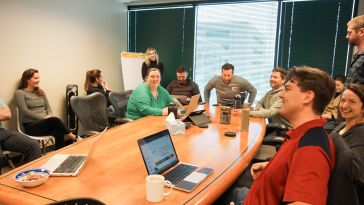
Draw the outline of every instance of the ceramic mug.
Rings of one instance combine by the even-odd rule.
[[[146,197],[147,201],[152,202],[161,202],[165,196],[167,196],[171,194],[173,185],[172,184],[170,181],[165,180],[164,176],[155,174],[156,175],[150,175],[146,177]],[[170,186],[170,190],[168,192],[164,192],[164,185],[166,184]]]

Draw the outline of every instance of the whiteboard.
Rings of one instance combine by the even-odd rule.
[[[120,53],[121,57],[121,64],[122,74],[123,78],[124,90],[134,89],[143,82],[141,72],[142,65],[144,61],[145,54],[143,53],[123,52]]]

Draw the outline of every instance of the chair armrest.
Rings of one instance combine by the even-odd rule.
[[[271,136],[269,135],[276,136],[281,136],[285,135],[285,133],[290,129],[287,126],[280,123],[270,123],[266,125],[266,136]]]
[[[85,131],[79,134],[79,136],[83,138],[86,137],[99,134],[101,132],[95,131]]]
[[[116,118],[114,122],[117,124],[122,124],[130,122],[134,121],[133,120],[129,118]]]
[[[264,138],[262,144],[269,145],[279,145],[283,143],[285,139],[285,138],[281,136],[268,136]]]

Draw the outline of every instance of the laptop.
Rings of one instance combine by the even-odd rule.
[[[197,95],[192,96],[188,105],[186,111],[182,111],[185,112],[183,116],[181,118],[182,121],[186,119],[189,115],[195,111],[198,106],[198,102],[200,97],[200,94],[195,94]]]
[[[106,132],[107,128],[107,126],[103,131],[96,136],[93,140],[92,144],[87,152],[88,153],[78,154],[56,154],[49,159],[42,167],[43,168],[50,170],[51,176],[77,176],[93,155],[96,149],[97,145],[100,141],[101,136]]]
[[[199,97],[200,99],[200,94],[198,94],[193,96],[192,96],[184,115],[181,118],[182,121],[190,121],[196,125],[198,126],[200,125],[207,124],[211,122],[210,118],[205,114],[204,113],[205,110],[196,110],[197,106],[198,108]]]
[[[178,100],[178,101],[184,105],[187,105],[188,103],[188,97],[184,95],[171,95],[172,97]]]
[[[138,145],[142,155],[148,174],[148,175],[155,174],[160,174],[164,176],[166,180],[170,181],[175,189],[181,190],[187,192],[191,192],[195,188],[205,179],[213,172],[213,169],[205,167],[200,168],[199,166],[183,163],[180,162],[177,155],[168,129],[156,133],[149,136],[138,140]]]

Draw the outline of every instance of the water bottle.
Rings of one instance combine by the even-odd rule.
[[[249,129],[249,118],[250,108],[250,104],[246,103],[243,104],[242,113],[240,127],[240,131],[243,132],[247,132]]]
[[[177,107],[175,103],[170,103],[168,106],[168,116],[172,111],[176,119],[178,118],[177,113]]]
[[[240,94],[241,100],[241,107],[243,105],[246,97],[246,92],[244,91],[242,91],[238,94]]]
[[[236,94],[234,97],[234,108],[236,109],[240,109],[241,107],[241,95],[240,94]]]

